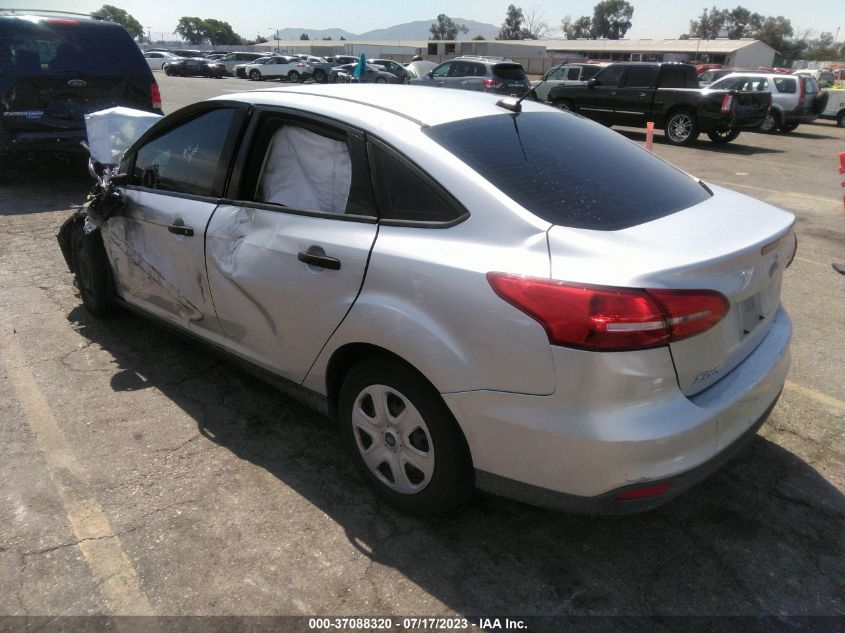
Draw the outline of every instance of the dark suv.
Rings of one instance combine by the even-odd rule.
[[[84,114],[116,106],[124,106],[162,114],[159,89],[141,52],[127,31],[118,24],[70,14],[33,15],[0,11],[0,166],[12,155],[33,155],[40,151],[55,153],[82,152],[79,142],[86,138]]]
[[[529,82],[523,68],[520,64],[500,58],[476,57],[464,56],[447,61],[439,65],[423,77],[411,79],[410,83],[420,85],[473,90],[518,96],[524,95],[529,90]]]

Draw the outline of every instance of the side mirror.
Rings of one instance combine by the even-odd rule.
[[[433,79],[433,71],[429,71],[427,74],[428,77]]]
[[[598,84],[599,86],[601,82],[594,78],[588,79],[587,86],[590,90],[591,89],[595,88]]]

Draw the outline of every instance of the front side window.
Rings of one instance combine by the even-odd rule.
[[[617,87],[624,67],[616,65],[612,65],[607,67],[595,76],[595,78],[598,84],[605,87]]]
[[[201,114],[149,141],[137,151],[134,168],[134,184],[164,191],[216,197],[222,195],[223,182],[230,158],[226,145],[235,123],[241,119],[240,111],[229,108],[221,108]]]
[[[625,87],[646,88],[653,87],[655,82],[657,68],[649,66],[630,66],[628,70],[625,81]]]
[[[449,76],[453,63],[451,62],[447,62],[434,69],[433,73],[433,77],[441,78]]]

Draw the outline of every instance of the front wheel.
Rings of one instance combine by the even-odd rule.
[[[371,359],[354,366],[344,379],[338,400],[338,415],[342,432],[356,466],[366,480],[383,497],[406,512],[421,515],[437,515],[454,510],[465,502],[473,488],[473,470],[466,443],[454,419],[437,391],[415,371],[405,364],[389,359]]]
[[[299,81],[300,75],[297,71],[292,70],[288,73],[287,78],[288,82],[294,82],[294,83]]]
[[[255,81],[260,81],[262,78],[261,74],[257,69],[253,69],[253,70],[249,72],[249,79]]]
[[[697,122],[695,116],[689,112],[685,111],[677,111],[669,116],[665,126],[665,132],[666,138],[670,144],[678,146],[688,145],[695,141],[699,133]]]
[[[707,132],[707,136],[715,143],[719,143],[721,144],[728,143],[736,139],[740,134],[740,129],[730,129],[728,130],[714,130]]]
[[[71,239],[72,243],[76,282],[85,308],[94,317],[104,317],[114,314],[118,308],[112,274],[101,236],[98,231],[87,235],[83,233],[81,222],[74,229]]]
[[[321,69],[317,69],[314,74],[314,80],[319,83],[327,83],[327,75],[325,71]]]
[[[382,77],[377,77],[375,81],[375,83],[379,84],[383,84],[387,83],[387,82],[386,78]]]
[[[837,118],[837,126],[845,128],[845,111],[841,112],[840,112]]]

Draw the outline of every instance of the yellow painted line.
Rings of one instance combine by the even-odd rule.
[[[843,412],[845,412],[845,402],[821,392],[798,384],[791,381],[787,380],[784,387],[789,390],[814,400],[820,403]]]
[[[10,333],[12,329],[4,325],[0,343],[3,365],[11,385],[46,463],[49,475],[54,484],[82,553],[110,613],[118,615],[154,615],[154,611],[141,587],[137,572],[126,554],[105,513],[95,498],[87,493],[89,487],[85,470],[76,457],[48,401],[27,364],[26,354]]]
[[[803,257],[797,256],[794,258],[799,261],[827,268],[831,268],[831,262],[821,262]]]

